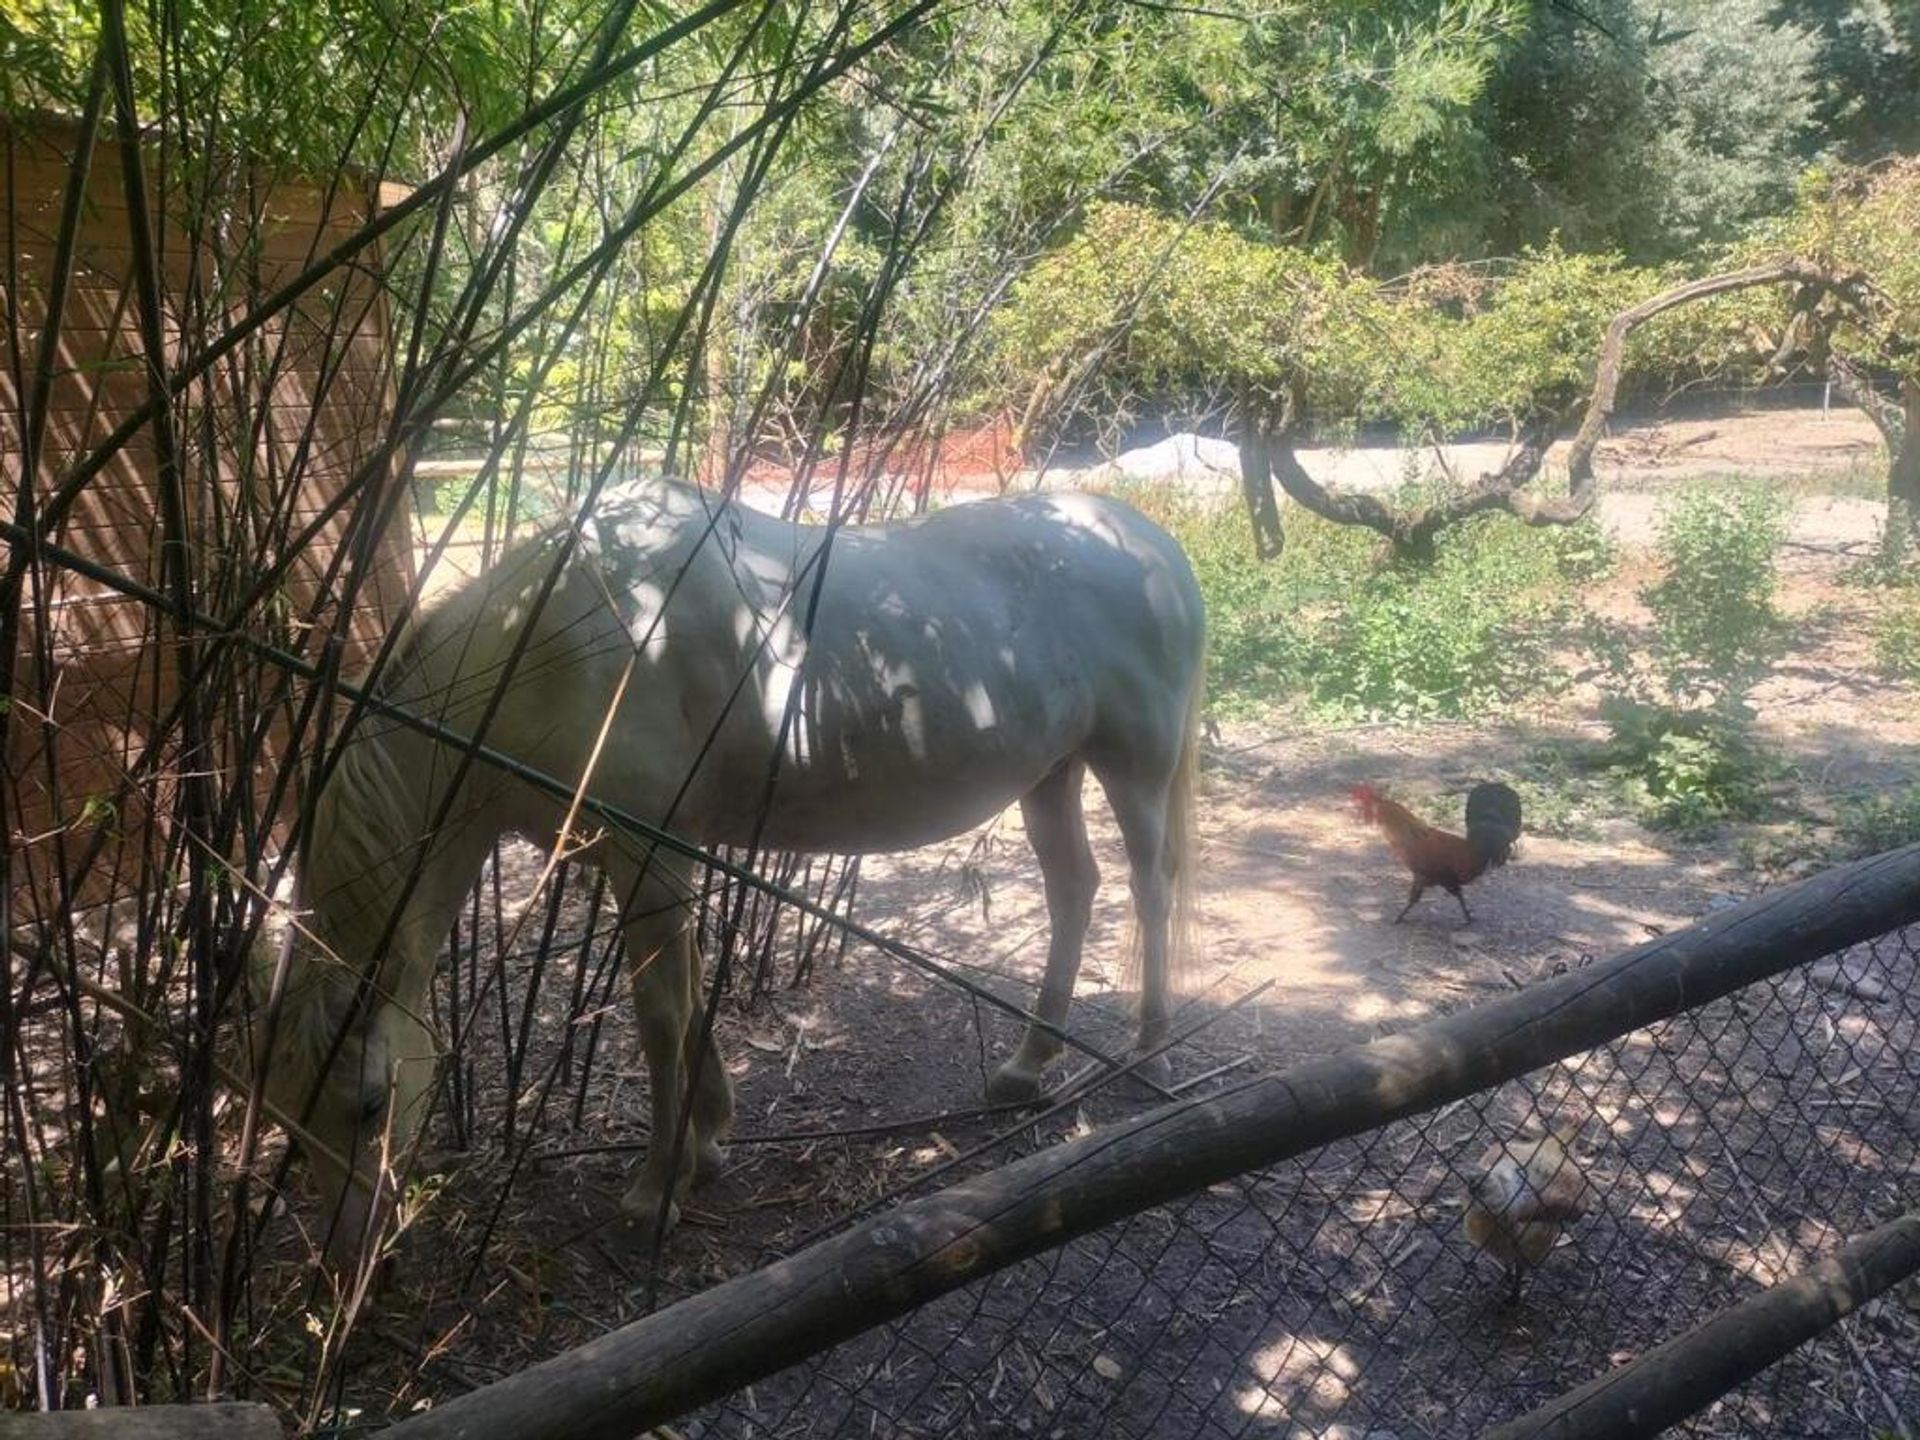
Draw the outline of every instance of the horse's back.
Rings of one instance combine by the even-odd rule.
[[[418,694],[459,730],[490,712],[490,743],[572,784],[594,753],[594,789],[606,799],[707,843],[758,840],[783,849],[902,849],[958,832],[1000,811],[1067,757],[1096,748],[1150,765],[1180,741],[1204,643],[1200,594],[1178,544],[1131,507],[1104,497],[1060,493],[963,504],[906,522],[835,529],[795,525],[685,487],[659,484],[608,496],[550,590],[545,578],[564,531],[537,539],[428,621],[417,663],[439,674]],[[508,668],[517,671],[510,702],[493,708],[484,697]],[[601,720],[617,702],[618,719],[601,744]],[[524,645],[518,629],[537,613]]]
[[[854,831],[868,836],[866,848],[901,848],[951,834],[996,813],[1069,757],[1097,747],[1122,763],[1154,767],[1180,747],[1203,642],[1202,602],[1179,546],[1131,507],[1099,496],[1047,495],[962,504],[904,524],[848,528],[835,539],[817,608],[811,613],[797,699],[783,675],[774,675],[766,698],[771,713],[793,704],[780,791],[784,811],[770,822],[795,849],[807,833],[834,831],[816,844],[832,846]]]

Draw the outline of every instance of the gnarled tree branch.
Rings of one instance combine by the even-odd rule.
[[[1715,296],[1764,285],[1789,284],[1801,287],[1803,311],[1830,295],[1859,322],[1882,329],[1891,323],[1892,306],[1876,285],[1860,272],[1833,270],[1797,256],[1782,261],[1707,276],[1670,288],[1614,315],[1604,335],[1584,416],[1568,451],[1568,491],[1554,498],[1525,489],[1537,477],[1552,441],[1556,417],[1543,411],[1526,422],[1520,441],[1503,466],[1451,495],[1408,509],[1397,508],[1373,493],[1332,491],[1313,479],[1299,463],[1289,436],[1292,405],[1281,412],[1245,403],[1240,436],[1243,489],[1255,527],[1257,549],[1264,559],[1280,553],[1281,528],[1278,512],[1265,513],[1272,502],[1270,474],[1291,499],[1313,513],[1336,523],[1364,525],[1388,539],[1400,555],[1417,559],[1431,558],[1436,536],[1447,527],[1476,514],[1502,509],[1530,525],[1568,525],[1589,514],[1598,495],[1592,458],[1615,410],[1628,337],[1640,326],[1664,312]]]

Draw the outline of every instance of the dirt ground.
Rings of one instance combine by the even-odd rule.
[[[1813,1119],[1789,1134],[1746,1103],[1779,1069],[1746,1073],[1704,1021],[1438,1117],[1218,1191],[981,1289],[833,1365],[787,1376],[694,1423],[702,1434],[1300,1434],[1351,1440],[1453,1435],[1546,1398],[1656,1338],[1686,1279],[1723,1298],[1730,1246],[1773,1209],[1684,1214],[1667,1250],[1632,1248],[1619,1213],[1571,1242],[1628,1256],[1601,1276],[1557,1255],[1519,1308],[1502,1305],[1498,1275],[1456,1241],[1458,1165],[1484,1144],[1488,1128],[1599,1114],[1585,1152],[1641,1207],[1687,1171],[1635,1126],[1659,1116],[1660,1144],[1753,1155],[1773,1144],[1788,1174],[1794,1145],[1872,1147],[1872,1182],[1823,1181],[1841,1227],[1912,1194],[1917,1132],[1908,1116]],[[1516,862],[1470,889],[1471,925],[1443,894],[1398,923],[1405,878],[1380,841],[1354,826],[1345,790],[1364,779],[1451,825],[1466,787],[1483,777],[1546,781],[1599,732],[1591,696],[1577,692],[1482,723],[1323,728],[1286,720],[1223,727],[1209,743],[1199,815],[1200,947],[1180,1023],[1204,1025],[1175,1061],[1190,1092],[1371,1040],[1674,930],[1774,879],[1753,857],[1804,835],[1847,797],[1911,782],[1920,756],[1920,712],[1912,686],[1877,677],[1870,662],[1874,593],[1838,583],[1842,567],[1873,543],[1881,511],[1859,478],[1873,460],[1871,429],[1853,413],[1783,412],[1631,429],[1602,448],[1602,522],[1629,548],[1613,600],[1627,607],[1663,489],[1682,474],[1765,470],[1791,479],[1795,506],[1783,567],[1797,641],[1756,697],[1766,738],[1787,764],[1794,818],[1685,841],[1585,803],[1532,818]],[[405,1285],[355,1341],[347,1393],[362,1411],[400,1410],[469,1388],[767,1260],[931,1175],[991,1162],[1141,1107],[1139,1095],[1100,1095],[969,1158],[1005,1121],[967,1113],[1014,1029],[939,983],[856,947],[807,986],[727,1008],[718,1032],[741,1095],[733,1169],[693,1201],[656,1274],[611,1213],[644,1116],[642,1075],[623,1008],[609,999],[594,1068],[547,1085],[530,1063],[521,1105],[545,1120],[537,1143],[515,1147],[489,1099],[476,1106],[471,1150],[399,1251]],[[1045,949],[1040,883],[1014,814],[945,846],[864,863],[859,916],[1027,1004]],[[1699,1432],[1873,1436],[1891,1407],[1920,1413],[1910,1318],[1884,1322],[1907,1350],[1890,1362],[1866,1332],[1751,1408],[1726,1410]],[[1910,1017],[1839,1008],[1802,985],[1740,1013],[1773,1055],[1869,1044],[1841,1075],[1876,1074],[1914,1034]],[[1103,885],[1073,1019],[1095,1043],[1125,1049],[1126,868],[1103,804],[1088,795]],[[545,1064],[571,1024],[562,985],[548,982],[530,1054]],[[1480,1407],[1418,1404],[1472,1367],[1503,1389]],[[1139,1352],[1175,1354],[1185,1312],[1214,1316],[1176,1378],[1146,1365]],[[536,862],[516,850],[506,866],[504,915]],[[1581,1344],[1562,1346],[1556,1304],[1581,1303]],[[1784,1207],[1800,1193],[1770,1168],[1751,1184]],[[1910,953],[1883,955],[1889,986],[1911,980]],[[1791,1259],[1818,1255],[1828,1232],[1800,1233]],[[1128,1343],[1126,1329],[1159,1306],[1161,1327]],[[1318,1202],[1345,1216],[1345,1228],[1301,1216]],[[1316,1297],[1275,1335],[1294,1293]],[[433,1265],[433,1257],[479,1255],[486,1266]],[[1713,1065],[1723,1090],[1688,1091]],[[491,1062],[481,1053],[471,1085],[484,1092]],[[1723,1092],[1741,1115],[1716,1121]]]

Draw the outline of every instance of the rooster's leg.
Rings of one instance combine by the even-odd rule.
[[[1395,918],[1394,924],[1401,923],[1414,906],[1421,898],[1424,892],[1424,886],[1416,880],[1412,883],[1407,903]]]
[[[1456,900],[1460,907],[1467,923],[1471,924],[1474,919],[1465,901],[1463,891],[1457,887],[1448,887],[1450,892]]]

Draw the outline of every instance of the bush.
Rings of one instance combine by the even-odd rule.
[[[1211,406],[1220,398],[1257,394],[1296,405],[1295,426],[1328,434],[1347,434],[1358,424],[1389,422],[1408,435],[1511,423],[1557,409],[1590,386],[1592,360],[1612,315],[1674,282],[1678,272],[1631,266],[1618,256],[1570,254],[1555,243],[1527,252],[1492,276],[1426,271],[1387,286],[1316,251],[1258,242],[1219,222],[1193,223],[1134,205],[1101,202],[1090,207],[1081,232],[1038,260],[994,316],[988,346],[996,400],[1035,408],[1034,419],[1065,398],[1109,413],[1145,397]],[[1729,334],[1746,346],[1750,330],[1710,303],[1686,330],[1665,315],[1629,339],[1624,378],[1627,393],[1723,367]]]
[[[1603,702],[1602,713],[1612,736],[1605,761],[1627,775],[1649,820],[1662,827],[1687,832],[1702,832],[1728,819],[1757,817],[1766,810],[1765,783],[1777,768],[1753,740],[1746,713],[1723,708],[1691,709],[1642,703],[1615,696]]]
[[[1573,525],[1549,527],[1549,533],[1556,567],[1562,579],[1577,585],[1595,582],[1611,575],[1618,565],[1618,546],[1590,515]]]
[[[1546,640],[1561,612],[1552,599],[1559,577],[1552,546],[1513,522],[1475,523],[1445,537],[1432,565],[1398,564],[1352,578],[1352,589],[1311,639],[1307,680],[1316,701],[1336,712],[1395,718],[1472,714],[1539,689],[1548,675]]]
[[[1650,673],[1615,643],[1601,657],[1616,686],[1602,707],[1611,734],[1606,763],[1628,772],[1653,823],[1684,830],[1700,830],[1726,819],[1756,816],[1765,810],[1765,782],[1774,767],[1752,737],[1747,693],[1767,672],[1783,645],[1783,627],[1774,603],[1776,551],[1783,535],[1787,508],[1776,495],[1760,489],[1697,486],[1682,492],[1661,516],[1658,547],[1662,576],[1642,594],[1653,614],[1654,641]]]
[[[467,498],[474,488],[474,476],[456,476],[428,484],[417,480],[414,486],[414,503],[422,513],[446,517],[454,514],[467,503],[466,518],[476,523],[485,519],[491,502],[500,518],[510,493],[510,478],[497,472],[487,489],[473,496],[470,505]],[[523,524],[538,524],[556,514],[556,505],[538,482],[524,476],[515,498],[516,522]]]
[[[1237,505],[1201,505],[1165,489],[1143,488],[1126,496],[1175,533],[1191,560],[1209,609],[1211,684],[1216,705],[1230,713],[1248,713],[1289,698],[1337,715],[1406,718],[1471,714],[1539,690],[1554,677],[1545,652],[1571,616],[1562,532],[1529,528],[1505,516],[1481,516],[1441,535],[1435,560],[1425,565],[1386,563],[1373,532],[1325,521],[1287,506],[1287,547],[1277,562],[1255,560],[1245,510]],[[1594,529],[1573,549],[1575,569],[1593,566],[1605,542]]]
[[[1920,679],[1920,591],[1899,594],[1876,620],[1874,628],[1875,654],[1877,664],[1883,674],[1896,679]]]
[[[1737,702],[1766,673],[1782,648],[1785,633],[1774,605],[1775,555],[1783,537],[1788,508],[1774,493],[1757,488],[1727,489],[1698,486],[1682,492],[1661,516],[1658,549],[1663,575],[1643,596],[1653,612],[1656,632],[1655,655],[1670,702]]]
[[[1854,858],[1899,848],[1920,840],[1920,785],[1891,793],[1861,797],[1842,804],[1837,819],[1837,829],[1843,858]]]

